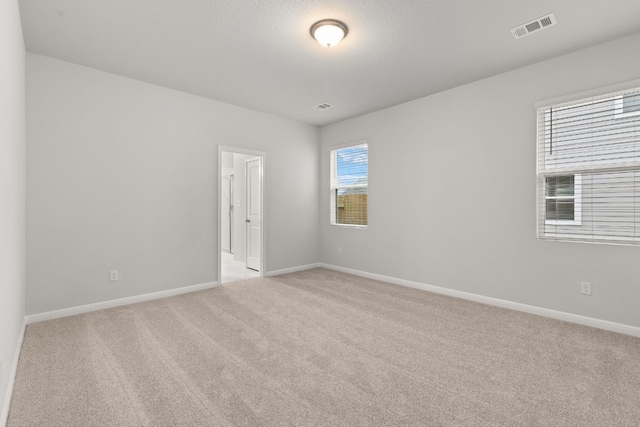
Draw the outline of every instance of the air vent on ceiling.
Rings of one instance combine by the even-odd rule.
[[[322,104],[317,105],[313,107],[314,109],[319,110],[324,110],[332,107],[332,105],[326,103],[322,103]]]
[[[519,26],[515,28],[511,29],[511,31],[515,38],[518,39],[528,35],[539,30],[555,25],[557,22],[554,14],[552,13],[535,20]]]

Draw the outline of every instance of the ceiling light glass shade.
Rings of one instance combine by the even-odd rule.
[[[334,47],[348,34],[348,28],[344,23],[337,20],[329,19],[327,20],[322,20],[315,23],[311,26],[310,31],[311,35],[322,45],[328,47]]]

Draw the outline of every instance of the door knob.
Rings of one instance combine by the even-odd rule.
[[[250,223],[250,219],[246,219],[246,223]]]

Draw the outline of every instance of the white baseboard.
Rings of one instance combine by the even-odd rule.
[[[323,263],[315,263],[267,272],[266,277],[274,276],[317,268],[325,268],[372,279],[472,301],[542,316],[633,336],[640,337],[640,327],[549,309],[485,296],[416,282]],[[25,316],[25,324],[29,324],[59,318],[110,308],[202,290],[218,286],[217,281],[201,284],[103,302],[53,311]]]
[[[324,265],[320,263],[309,264],[305,265],[282,269],[278,270],[270,271],[265,274],[265,277],[275,276],[285,274],[296,272],[322,267]]]
[[[17,347],[16,346],[12,367],[9,376],[6,395],[5,394],[5,399],[0,416],[0,426],[5,427],[7,423],[14,385],[17,372],[18,365],[20,353],[23,341],[26,328],[26,321],[23,321],[21,331],[18,338]]]
[[[218,282],[210,282],[201,284],[183,287],[162,291],[140,295],[107,301],[80,306],[63,309],[25,316],[25,320],[26,324],[30,324],[43,321],[66,317],[89,312],[126,305],[157,299],[188,293],[211,288],[218,286]]]
[[[367,278],[422,290],[490,305],[514,310],[582,325],[633,336],[640,337],[640,327],[623,324],[575,314],[499,299],[466,292],[411,281],[342,267],[328,264],[320,263],[319,267],[325,268]]]

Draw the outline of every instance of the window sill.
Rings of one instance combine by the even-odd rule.
[[[363,225],[347,224],[331,223],[330,225],[332,226],[344,228],[361,229],[367,229],[368,227],[368,225]]]

